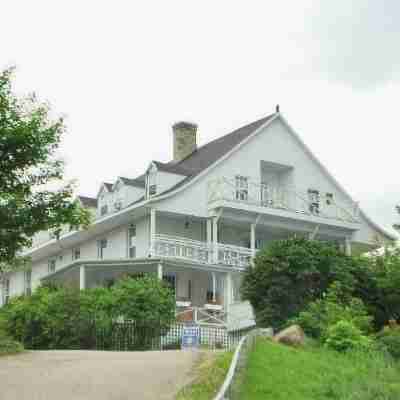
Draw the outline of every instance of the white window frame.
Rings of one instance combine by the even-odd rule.
[[[32,270],[30,269],[24,271],[24,292],[26,296],[30,296],[32,292]]]
[[[104,251],[108,246],[108,240],[107,238],[103,238],[98,240],[97,241],[98,258],[100,259],[104,259],[105,252]]]
[[[72,249],[72,261],[75,261],[80,259],[81,257],[81,251],[80,247],[76,247]],[[78,253],[78,258],[77,256]]]
[[[8,303],[10,299],[10,279],[8,278],[4,280],[3,285],[3,305],[8,304]]]
[[[249,178],[245,176],[241,175],[236,175],[235,178],[235,199],[241,201],[248,201],[249,187]]]
[[[108,204],[103,204],[102,206],[101,204],[100,211],[100,216],[104,216],[104,215],[108,214]]]
[[[307,195],[308,193],[309,209],[310,213],[316,215],[320,214],[321,208],[321,198],[319,190],[313,189],[308,189]]]
[[[50,274],[55,272],[56,270],[56,261],[57,261],[56,257],[55,257],[48,259],[48,273]]]
[[[157,194],[157,170],[155,166],[153,165],[151,169],[148,172],[146,176],[146,193],[148,198],[149,198]]]
[[[136,247],[137,228],[135,224],[133,224],[128,227],[127,234],[127,257],[130,258],[136,258]],[[134,232],[134,234],[131,233]]]

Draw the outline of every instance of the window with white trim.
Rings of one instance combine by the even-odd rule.
[[[235,185],[236,189],[235,194],[236,200],[245,201],[249,200],[248,199],[248,186],[249,188],[248,181],[248,177],[243,176],[239,175],[235,175]]]
[[[167,274],[169,275],[163,275],[163,282],[164,282],[170,287],[174,294],[176,293],[176,276],[172,274]]]
[[[100,209],[100,215],[103,216],[107,214],[108,212],[108,205],[106,204],[104,205],[102,205]]]
[[[54,273],[56,270],[56,258],[52,258],[48,260],[48,273]]]
[[[325,197],[326,205],[332,205],[334,202],[334,197],[333,193],[326,193]]]
[[[128,229],[128,257],[131,258],[136,258],[136,225],[130,225]]]
[[[100,259],[103,259],[105,255],[105,249],[107,248],[108,242],[106,238],[104,238],[97,241],[98,254],[98,258]]]
[[[3,304],[8,304],[10,297],[10,279],[5,279],[5,281],[3,283]]]
[[[74,261],[80,259],[81,254],[80,252],[80,248],[78,247],[72,249],[72,260]]]
[[[32,272],[31,270],[28,270],[24,271],[24,291],[25,295],[30,296],[31,294],[31,288],[32,276]]]
[[[149,171],[147,174],[147,194],[149,198],[157,193],[157,169],[153,166]]]
[[[312,214],[317,214],[317,216],[320,212],[320,193],[318,190],[310,189],[308,190],[309,210]]]

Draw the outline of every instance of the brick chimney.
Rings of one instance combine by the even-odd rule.
[[[197,125],[192,123],[181,121],[183,122],[178,122],[173,125],[173,156],[174,162],[178,162],[185,158],[191,154],[196,150],[197,146]]]

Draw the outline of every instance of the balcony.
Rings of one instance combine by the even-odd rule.
[[[155,256],[176,258],[203,264],[220,264],[242,268],[246,268],[250,264],[252,253],[250,249],[243,247],[218,243],[215,247],[211,244],[182,237],[157,234],[154,241],[154,248]]]
[[[309,215],[330,219],[353,223],[359,222],[358,217],[359,211],[356,202],[351,206],[343,206],[338,204],[331,195],[322,198],[318,191],[298,191],[282,186],[270,186],[263,184],[258,184],[246,179],[236,180],[223,177],[208,182],[208,200],[209,206],[218,201],[233,202],[237,204],[244,204],[291,212],[298,214]]]

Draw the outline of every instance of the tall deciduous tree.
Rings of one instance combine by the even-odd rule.
[[[20,255],[23,249],[31,245],[33,236],[39,231],[52,229],[57,235],[65,224],[75,228],[89,224],[89,213],[80,207],[78,202],[73,200],[73,186],[71,182],[63,184],[63,162],[55,156],[66,126],[61,118],[53,119],[50,115],[50,110],[47,104],[39,102],[33,94],[23,98],[17,97],[12,90],[13,68],[0,72],[0,279],[5,272],[20,265],[25,261]],[[54,191],[49,189],[49,184],[59,182],[61,187]]]

